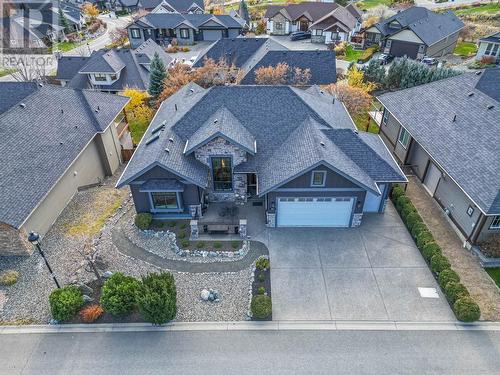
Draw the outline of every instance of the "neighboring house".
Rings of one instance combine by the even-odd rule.
[[[79,6],[76,5],[68,1],[59,1],[59,8],[61,9],[68,24],[68,29],[65,31],[68,33],[79,31],[84,27],[85,23],[85,18]]]
[[[28,231],[35,231],[44,235],[80,187],[101,183],[103,178],[115,172],[121,162],[121,153],[116,131],[114,121],[128,102],[128,98],[91,91],[76,90],[47,85],[43,86],[30,82],[0,82],[0,131],[3,141],[0,146],[0,255],[28,255],[32,247],[27,241]]]
[[[198,41],[214,41],[223,38],[234,38],[241,34],[242,30],[242,25],[232,17],[228,15],[196,14],[162,13],[150,13],[140,18],[127,27],[131,47],[135,48],[147,40],[152,39],[161,45],[169,45],[174,37],[180,45],[191,45]]]
[[[250,29],[251,25],[251,20],[248,9],[247,5],[244,0],[240,0],[238,8],[238,10],[230,10],[229,15],[235,19],[242,25],[243,29],[247,29],[246,30]]]
[[[495,68],[476,73],[464,73],[458,76],[395,92],[383,94],[377,98],[385,108],[380,125],[380,135],[401,164],[411,169],[422,182],[429,194],[433,196],[453,222],[465,243],[475,243],[494,233],[500,233],[500,156],[499,152],[500,138],[499,124],[500,112],[500,68]]]
[[[216,86],[205,90],[192,82],[163,102],[117,184],[118,188],[129,185],[137,212],[147,212],[160,219],[185,218],[197,218],[203,215],[203,207],[214,202],[235,202],[243,204],[252,197],[252,206],[257,199],[265,208],[267,227],[354,227],[360,225],[364,212],[383,212],[391,183],[408,181],[378,135],[357,131],[343,104],[314,86],[305,91],[288,86]]]
[[[313,23],[310,27],[311,35],[311,41],[314,43],[331,43],[343,41],[349,41],[355,32],[359,31],[362,22],[361,13],[354,5],[350,4],[347,8],[339,6]]]
[[[492,56],[497,64],[500,62],[500,32],[499,32],[489,36],[479,39],[479,44],[478,51],[476,55],[476,59],[480,60],[484,56]]]
[[[171,63],[173,59],[159,46],[151,39],[149,39],[137,48],[133,49],[126,48],[94,51],[89,57],[71,56],[63,56],[59,58],[57,72],[55,79],[61,82],[62,87],[66,85],[71,88],[88,89],[95,89],[106,92],[117,93],[127,88],[133,88],[139,90],[147,90],[149,85],[150,75],[149,67],[154,54],[157,53],[167,67]]]
[[[139,0],[139,9],[150,10],[154,13],[176,13],[187,14],[192,13],[199,14],[203,14],[205,9],[203,0]]]
[[[107,8],[116,11],[125,11],[129,13],[133,13],[139,9],[139,0],[108,0],[108,3]]]
[[[413,59],[421,59],[426,56],[429,57],[439,57],[453,52],[456,46],[460,30],[464,27],[464,23],[451,11],[447,11],[443,13],[437,13],[422,7],[418,7],[414,6],[398,13],[391,17],[365,30],[363,47],[368,47],[375,44],[379,45],[382,52],[388,54],[398,57],[406,56]]]
[[[336,82],[336,68],[335,55],[334,51],[316,51],[312,50],[296,51],[290,51],[284,46],[269,38],[235,38],[233,39],[221,39],[212,44],[208,49],[200,54],[193,65],[194,68],[201,67],[204,63],[206,59],[211,59],[217,62],[222,59],[229,65],[233,65],[242,70],[243,74],[241,84],[255,84],[255,71],[261,67],[275,66],[283,62],[288,64],[291,69],[291,71],[287,79],[287,84],[293,84],[293,68],[310,69],[311,77],[307,85],[326,85]]]

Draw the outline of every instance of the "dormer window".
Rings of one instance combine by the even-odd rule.
[[[397,29],[401,28],[401,24],[398,21],[394,20],[389,23],[389,28]]]
[[[106,74],[99,73],[95,73],[94,76],[95,81],[103,82],[107,81]]]

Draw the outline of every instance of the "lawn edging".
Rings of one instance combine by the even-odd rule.
[[[396,209],[403,221],[435,278],[439,285],[457,319],[464,322],[473,322],[479,320],[481,314],[479,306],[473,299],[465,286],[460,283],[460,278],[457,273],[453,270],[449,261],[445,255],[443,255],[441,249],[415,207],[401,186],[395,186],[391,192],[391,197]]]

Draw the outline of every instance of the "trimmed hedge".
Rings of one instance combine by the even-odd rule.
[[[50,294],[49,301],[52,317],[58,321],[66,321],[74,317],[80,308],[83,306],[84,302],[82,294],[80,290],[77,286],[72,285],[53,290]]]
[[[169,272],[163,272],[159,273],[151,273],[144,277],[139,284],[137,294],[137,304],[142,317],[147,321],[157,325],[163,324],[175,318],[177,312],[176,297],[176,289],[174,277]]]
[[[416,208],[412,205],[414,204],[409,203],[409,204],[404,205],[402,209],[400,214],[403,220],[406,223],[408,216],[415,213],[418,215]]]
[[[441,255],[441,248],[434,242],[430,242],[426,244],[425,244],[422,249],[422,254],[425,260],[429,263],[430,263],[433,256],[437,254]]]
[[[416,212],[411,212],[406,218],[406,225],[409,231],[411,232],[412,229],[415,225],[419,223],[423,223],[423,221],[419,214],[415,211]]]
[[[465,322],[472,322],[476,321],[480,319],[481,312],[479,307],[471,297],[465,296],[458,299],[453,305],[453,310],[458,320]]]
[[[152,215],[149,213],[137,213],[135,219],[135,224],[139,229],[144,230],[148,229],[150,227],[152,220]]]
[[[115,316],[123,316],[132,312],[136,305],[136,294],[139,284],[138,280],[130,276],[126,276],[118,272],[112,275],[104,284],[102,288],[102,292],[100,302],[105,310]]]
[[[401,196],[404,196],[405,194],[405,192],[403,188],[398,185],[397,185],[393,187],[391,195],[392,200],[395,201]]]
[[[425,245],[426,244],[435,240],[430,232],[430,231],[427,230],[422,232],[417,236],[416,241],[417,246],[421,251]]]
[[[409,198],[405,196],[400,196],[395,202],[395,206],[398,212],[401,213],[402,209],[407,205],[412,203],[411,202]]]
[[[444,290],[446,297],[452,306],[453,306],[455,302],[459,299],[463,297],[469,296],[469,292],[468,291],[464,285],[458,282],[454,282],[450,281],[446,285]]]
[[[419,222],[414,225],[411,230],[411,234],[415,241],[419,234],[425,231],[428,231],[427,227],[423,222]]]
[[[430,262],[431,270],[435,273],[439,275],[439,273],[447,269],[450,269],[451,265],[449,261],[446,257],[441,254],[436,254],[434,255],[433,255]]]
[[[270,316],[272,312],[272,304],[271,297],[264,295],[260,295],[253,296],[251,302],[251,311],[254,317],[261,319],[264,319]]]
[[[440,273],[438,278],[439,284],[443,290],[449,282],[454,282],[458,283],[460,282],[460,278],[459,276],[454,270],[450,269],[445,269],[447,270],[444,270]]]

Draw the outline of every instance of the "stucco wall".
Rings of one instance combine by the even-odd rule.
[[[492,229],[490,228],[491,224],[495,217],[496,216],[488,216],[482,228],[477,240],[478,242],[483,241],[489,236],[493,234],[498,234],[500,233],[500,229]]]
[[[428,154],[424,150],[417,142],[412,142],[410,149],[410,152],[408,157],[407,164],[411,165],[414,172],[420,180],[423,180],[427,165],[430,159]]]
[[[439,57],[453,52],[455,48],[458,38],[460,32],[457,32],[440,41],[427,48],[426,55],[430,57]]]
[[[325,188],[359,188],[359,186],[355,184],[351,181],[337,173],[331,170],[325,166],[320,166],[288,182],[280,187],[280,189],[287,188],[308,188],[319,189],[316,187],[311,187],[311,183],[312,175],[314,171],[327,171],[324,189]]]

